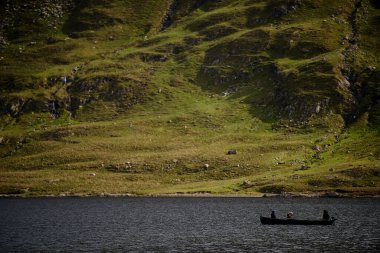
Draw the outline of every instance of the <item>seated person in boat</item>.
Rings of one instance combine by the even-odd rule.
[[[287,219],[292,219],[293,217],[293,212],[288,212],[287,215]]]
[[[327,210],[324,210],[323,213],[323,220],[329,220],[330,218],[330,216]]]
[[[271,219],[276,219],[275,211],[272,210],[271,215]]]

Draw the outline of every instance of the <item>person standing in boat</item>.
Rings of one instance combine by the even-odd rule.
[[[327,210],[323,210],[323,220],[329,220],[330,218],[330,216]]]
[[[276,219],[275,211],[272,210],[271,215],[271,219]]]

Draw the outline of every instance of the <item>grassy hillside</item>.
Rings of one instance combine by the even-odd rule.
[[[376,195],[380,193],[380,82],[379,41],[380,8],[376,1],[364,0],[329,1],[325,0],[208,0],[173,1],[169,0],[55,1],[20,1],[8,1],[0,7],[1,21],[0,30],[0,194],[29,196],[44,195],[162,194],[179,193],[252,194],[295,192],[321,193],[330,192],[354,195]],[[236,150],[236,154],[227,154],[231,150]]]

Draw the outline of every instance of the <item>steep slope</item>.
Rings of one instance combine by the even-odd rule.
[[[376,1],[279,0],[253,1],[244,0],[134,1],[46,1],[7,1],[2,7],[1,40],[0,101],[1,109],[0,166],[0,194],[76,194],[132,193],[141,194],[183,192],[243,193],[320,192],[332,191],[360,194],[377,194],[380,188],[379,105],[379,39],[380,10]],[[226,155],[229,149],[237,149],[237,155]]]

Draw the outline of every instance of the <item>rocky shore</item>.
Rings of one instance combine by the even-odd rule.
[[[332,191],[328,191],[324,192],[304,192],[306,193],[291,192],[280,194],[273,194],[251,193],[238,194],[224,193],[219,194],[204,192],[195,192],[189,193],[183,192],[174,193],[152,194],[142,195],[138,194],[126,193],[98,193],[94,194],[76,193],[61,193],[57,195],[52,194],[42,195],[31,195],[27,196],[23,195],[18,195],[0,194],[0,198],[54,198],[77,197],[128,197],[151,198],[159,198],[166,197],[164,198],[190,197],[213,198],[380,198],[380,194],[372,194],[360,192],[352,193],[339,193]]]

